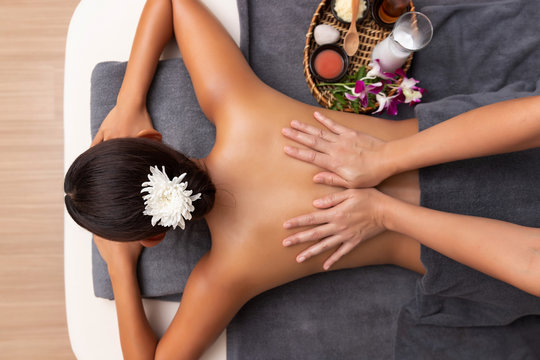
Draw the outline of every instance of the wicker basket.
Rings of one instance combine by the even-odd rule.
[[[333,86],[318,86],[320,81],[315,78],[310,70],[309,63],[310,55],[318,46],[314,39],[314,28],[320,24],[328,24],[339,30],[340,34],[340,39],[337,44],[342,46],[344,37],[348,30],[348,25],[341,22],[334,17],[331,10],[331,0],[322,0],[315,13],[310,24],[306,37],[303,62],[304,74],[310,91],[319,104],[326,108],[331,108],[334,104],[336,100],[332,94]],[[371,53],[376,44],[383,40],[390,34],[390,30],[385,29],[375,22],[370,11],[371,5],[369,0],[366,0],[368,7],[365,11],[365,17],[357,26],[360,42],[359,48],[356,54],[349,58],[349,66],[347,74],[352,75],[362,66],[369,65]],[[406,72],[409,68],[412,60],[413,54],[411,54],[402,68]],[[359,108],[360,113],[369,113],[375,110],[375,107]],[[355,112],[351,106],[345,106],[342,111],[351,112]],[[411,0],[411,11],[415,11]]]

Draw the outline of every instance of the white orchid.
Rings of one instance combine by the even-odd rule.
[[[420,82],[413,78],[408,78],[405,73],[402,69],[398,69],[396,72],[397,75],[403,78],[401,83],[397,86],[392,86],[393,88],[397,88],[400,95],[400,100],[404,103],[410,104],[411,106],[415,104],[420,102],[423,95],[424,89],[415,85]]]
[[[401,102],[397,99],[398,95],[388,96],[385,93],[381,92],[376,94],[376,99],[379,105],[379,106],[377,110],[373,112],[373,114],[382,112],[385,108],[387,112],[387,113],[391,115],[396,115],[397,113],[397,105]]]
[[[423,89],[416,86],[419,81],[418,81],[413,78],[409,78],[405,77],[400,85],[401,91],[405,98],[403,103],[418,103],[422,97]]]
[[[395,78],[395,73],[386,72],[382,72],[379,59],[375,59],[375,61],[371,61],[367,66],[371,68],[367,73],[365,77],[366,78],[373,79],[378,78],[386,80]]]
[[[144,215],[152,216],[151,222],[153,227],[158,224],[165,227],[172,226],[174,230],[178,225],[181,229],[185,229],[185,220],[190,220],[192,217],[191,213],[195,210],[192,203],[201,197],[200,193],[193,195],[191,190],[187,190],[188,182],[182,182],[187,173],[185,173],[170,180],[165,171],[165,167],[160,171],[155,165],[149,168],[151,173],[147,176],[149,181],[143,183],[141,193],[145,192],[149,194],[143,196],[145,203]]]

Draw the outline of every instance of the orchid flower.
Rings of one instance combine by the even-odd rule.
[[[370,84],[366,87],[364,81],[358,80],[355,84],[355,89],[347,86],[343,86],[348,89],[352,92],[344,94],[347,99],[351,101],[359,100],[362,107],[367,107],[369,102],[368,93],[376,94],[380,92],[384,88],[384,84],[381,82]]]
[[[375,111],[374,110],[373,114],[379,113],[386,109],[387,113],[391,115],[397,115],[397,105],[402,102],[398,99],[398,95],[396,95],[389,97],[385,94],[382,92],[376,94],[376,99],[379,104],[379,108]]]
[[[355,84],[355,88],[354,89],[350,87],[346,86],[344,86],[352,92],[350,93],[346,93],[344,94],[347,99],[351,101],[359,100],[362,107],[367,107],[368,105],[368,97],[367,90],[365,86],[365,84],[362,80],[358,80]]]
[[[397,69],[396,74],[403,77],[402,81],[398,88],[398,92],[402,99],[402,102],[410,104],[410,106],[420,102],[424,91],[425,90],[415,85],[420,81],[413,78],[408,78],[405,74],[402,69]]]
[[[383,72],[381,69],[380,63],[379,59],[374,59],[376,60],[371,62],[367,65],[372,68],[370,69],[366,75],[365,79],[366,78],[372,79],[379,78],[386,80],[394,78],[396,74],[388,72]]]
[[[407,103],[411,106],[420,102],[425,90],[415,85],[420,82],[413,78],[408,78],[402,69],[397,69],[395,73],[383,72],[380,65],[379,59],[376,59],[369,64],[370,70],[366,72],[366,66],[360,67],[355,74],[348,75],[341,83],[321,83],[317,86],[332,86],[336,89],[331,91],[335,98],[335,102],[331,108],[341,110],[350,105],[357,114],[361,108],[366,108],[375,101],[378,103],[378,108],[373,114],[381,113],[385,110],[389,115],[397,115],[397,105],[403,103]],[[392,97],[387,94],[391,92],[395,93]]]

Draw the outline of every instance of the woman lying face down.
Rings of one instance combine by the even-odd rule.
[[[348,199],[334,193],[344,189],[311,181],[321,170],[321,165],[294,160],[283,152],[283,147],[294,145],[293,141],[282,136],[281,131],[295,119],[324,135],[321,125],[311,117],[316,110],[353,130],[383,141],[408,138],[417,133],[417,119],[396,122],[320,109],[296,101],[263,84],[251,70],[234,42],[207,9],[196,0],[149,0],[143,12],[117,104],[104,121],[90,149],[78,158],[67,173],[65,183],[66,207],[77,223],[96,234],[95,241],[102,256],[107,263],[115,297],[122,349],[125,358],[197,359],[226,326],[244,303],[261,292],[299,278],[323,271],[323,265],[334,249],[322,242],[316,252],[308,251],[327,230],[324,223],[301,221],[306,231],[298,235],[282,225],[292,217],[313,212],[313,199],[327,198],[330,205],[340,198],[343,204],[351,204],[346,211],[328,210],[332,219],[355,219],[359,227],[353,231],[363,241],[355,247],[348,243],[334,269],[383,264],[395,264],[420,273],[424,271],[419,258],[420,244],[411,237],[388,230],[381,220],[381,204],[390,204],[402,214],[414,210],[416,224],[431,214],[406,206],[420,202],[417,172],[411,171],[388,178],[375,188],[344,191]],[[110,140],[115,138],[134,136],[142,131],[152,132],[152,124],[146,110],[145,99],[161,50],[174,32],[202,110],[216,126],[216,144],[207,158],[193,161],[157,141],[137,138]],[[136,276],[136,267],[142,244],[160,238],[169,227],[179,226],[190,218],[204,217],[210,229],[212,244],[210,251],[202,257],[188,279],[178,311],[164,336],[158,340],[152,331],[144,314]],[[176,178],[182,194],[170,194],[183,199],[181,216],[161,213],[160,219],[174,217],[176,222],[166,221],[163,227],[147,205],[149,175],[160,177],[156,170],[165,172],[170,180]],[[456,245],[447,250],[461,260],[469,260],[461,254],[472,254],[466,243],[456,255]],[[425,238],[435,249],[442,234],[436,229]],[[425,228],[425,224],[410,226],[411,221],[401,221],[404,232]],[[309,143],[311,134],[287,135],[299,143],[299,136]],[[299,253],[312,256],[300,264],[296,261]],[[288,237],[295,245],[284,247],[281,242]],[[437,213],[432,223],[442,219]],[[426,234],[414,233],[416,239]],[[439,242],[452,245],[452,241]]]
[[[66,207],[77,223],[95,234],[98,247],[109,268],[119,316],[122,342],[125,354],[141,345],[122,328],[140,328],[144,336],[160,354],[184,355],[188,358],[196,358],[215,339],[245,302],[259,293],[282,284],[323,270],[322,265],[329,254],[325,253],[302,264],[296,263],[295,257],[306,245],[287,248],[282,246],[281,240],[292,233],[281,226],[286,219],[311,209],[312,198],[336,191],[330,187],[314,183],[310,180],[317,167],[297,162],[284,154],[281,146],[271,145],[275,142],[288,142],[280,133],[281,123],[276,124],[267,117],[259,118],[258,130],[244,123],[245,132],[226,132],[207,158],[193,161],[164,144],[154,140],[135,138],[112,139],[94,146],[77,158],[68,171],[65,179]],[[146,213],[144,183],[148,183],[152,168],[165,172],[169,180],[184,175],[181,181],[188,184],[180,191],[187,191],[193,208],[182,221],[205,216],[212,235],[212,248],[199,262],[188,280],[178,314],[164,337],[158,344],[148,325],[140,306],[135,270],[141,242],[147,246],[149,239],[158,237],[173,226],[181,226],[179,222],[165,226]],[[336,269],[367,265],[395,263],[420,272],[418,242],[395,233],[385,232],[364,243],[335,265]],[[409,175],[403,175],[401,180],[397,177],[390,188],[407,187]],[[239,145],[239,141],[248,142],[252,152],[247,152]],[[264,121],[274,125],[269,136]],[[311,109],[306,106],[306,122],[311,116]],[[252,123],[252,117],[234,117]],[[294,105],[286,111],[297,111]],[[223,126],[218,124],[218,137]],[[133,287],[126,290],[126,283]]]

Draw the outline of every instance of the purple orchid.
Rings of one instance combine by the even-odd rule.
[[[403,103],[407,103],[411,106],[420,102],[425,89],[415,86],[419,81],[413,78],[408,78],[402,69],[397,69],[396,74],[403,77],[402,81],[398,88],[398,95],[401,99]]]
[[[362,80],[358,80],[355,84],[355,88],[354,89],[350,87],[345,87],[351,91],[351,93],[346,93],[344,94],[347,99],[351,101],[359,100],[362,107],[367,107],[368,103],[368,97],[367,90],[365,84]]]
[[[353,75],[348,76],[343,83],[322,83],[319,85],[331,85],[339,88],[332,92],[336,97],[338,106],[336,108],[347,106],[346,101],[349,101],[355,112],[359,112],[359,107],[366,108],[375,100],[379,106],[373,114],[381,113],[385,111],[391,115],[397,115],[397,104],[406,103],[411,106],[422,101],[424,90],[416,85],[420,82],[415,79],[407,77],[402,69],[397,69],[394,73],[382,72],[379,60],[377,58],[369,64],[371,68],[364,77],[358,80],[360,72],[365,74],[366,68],[362,67]],[[394,92],[392,96],[387,95],[390,92]]]
[[[344,86],[352,92],[344,94],[347,99],[351,101],[359,99],[361,107],[367,107],[369,102],[368,93],[376,94],[380,92],[384,88],[384,84],[381,82],[370,84],[366,86],[363,80],[358,80],[355,84],[355,88],[353,89],[350,87]]]
[[[394,95],[389,97],[385,94],[382,92],[376,94],[376,98],[379,105],[379,106],[377,110],[372,113],[374,114],[379,113],[386,109],[387,113],[391,115],[397,115],[397,105],[402,102],[398,97],[398,95]]]

